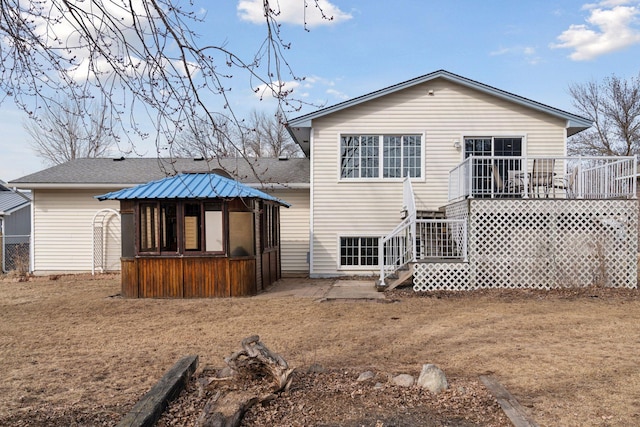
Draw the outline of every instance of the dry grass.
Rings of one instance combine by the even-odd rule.
[[[189,300],[129,300],[111,296],[119,293],[119,276],[102,276],[96,279],[62,276],[56,280],[39,279],[28,282],[0,281],[0,357],[3,377],[0,383],[0,424],[18,424],[44,408],[80,425],[84,419],[118,420],[179,357],[188,354],[200,354],[200,365],[222,366],[222,358],[237,350],[240,339],[257,333],[268,347],[284,356],[292,366],[308,366],[316,362],[326,367],[347,367],[417,375],[423,363],[436,363],[451,377],[471,377],[491,372],[511,391],[541,425],[585,426],[628,426],[640,424],[640,377],[637,373],[640,360],[640,300],[636,291],[565,294],[507,293],[478,293],[472,296],[451,296],[404,298],[395,303],[355,302],[318,303],[304,298]]]

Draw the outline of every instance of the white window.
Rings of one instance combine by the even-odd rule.
[[[407,177],[418,178],[422,177],[422,135],[342,135],[340,144],[341,156],[341,179],[356,178],[400,178]]]
[[[340,237],[340,267],[361,266],[378,266],[378,237]]]

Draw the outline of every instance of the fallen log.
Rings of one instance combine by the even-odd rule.
[[[225,358],[225,362],[232,370],[237,383],[243,380],[248,380],[253,383],[253,387],[248,389],[244,387],[240,390],[233,388],[239,384],[223,384],[214,397],[207,402],[197,423],[198,427],[235,427],[239,426],[246,411],[252,406],[275,398],[276,394],[289,388],[292,380],[292,374],[295,369],[289,367],[285,359],[281,356],[271,351],[260,341],[259,336],[255,335],[245,338],[241,343],[242,349]],[[270,377],[272,384],[269,390],[265,393],[264,387],[255,381]],[[211,384],[220,386],[219,382],[212,381]]]

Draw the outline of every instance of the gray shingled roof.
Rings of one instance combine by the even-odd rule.
[[[24,205],[29,205],[30,200],[27,196],[14,191],[7,187],[0,181],[0,215],[10,212]]]
[[[95,184],[101,186],[109,185],[120,186],[136,185],[174,175],[181,172],[207,172],[221,169],[237,180],[246,184],[308,184],[310,180],[310,168],[309,159],[299,158],[284,160],[273,158],[238,159],[232,158],[214,159],[210,161],[189,159],[125,158],[127,159],[97,158],[84,158],[74,160],[13,180],[10,184],[22,188],[34,188],[46,184],[54,188],[56,184],[64,187]]]

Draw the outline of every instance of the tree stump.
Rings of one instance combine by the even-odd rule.
[[[285,359],[281,356],[271,351],[260,341],[259,336],[255,335],[246,338],[241,342],[242,350],[234,353],[225,359],[225,363],[234,371],[234,376],[229,380],[249,379],[253,381],[257,379],[270,378],[272,384],[266,391],[257,385],[253,389],[235,390],[232,384],[218,391],[216,395],[207,402],[198,421],[198,427],[235,427],[240,425],[242,418],[247,410],[256,403],[261,403],[275,398],[277,393],[288,389],[292,380],[292,374],[295,369],[289,367]]]

